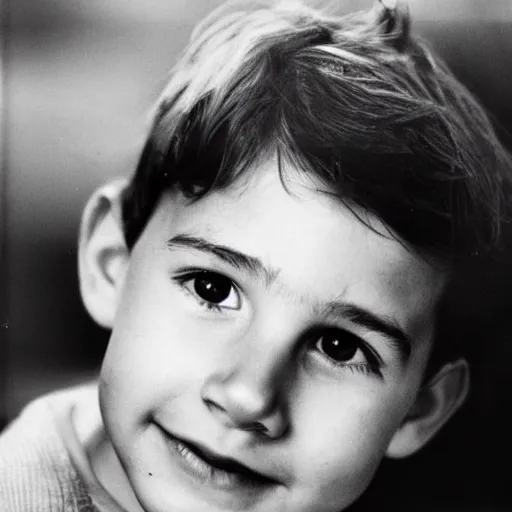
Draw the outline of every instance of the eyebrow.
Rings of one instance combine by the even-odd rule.
[[[235,268],[246,272],[256,277],[262,277],[268,286],[276,279],[279,272],[271,267],[264,264],[259,258],[245,254],[229,247],[211,242],[203,238],[186,234],[178,234],[167,241],[167,247],[172,248],[176,247],[193,249],[213,255]]]
[[[359,326],[382,335],[387,339],[398,353],[402,364],[406,363],[410,356],[412,348],[412,341],[392,318],[377,315],[359,306],[331,300],[322,310],[322,316],[344,318]],[[230,247],[212,242],[204,238],[187,234],[177,234],[167,241],[167,248],[181,248],[197,250],[214,256],[237,269],[244,271],[258,278],[262,277],[268,286],[277,278],[279,271],[263,263],[259,258],[245,254]]]

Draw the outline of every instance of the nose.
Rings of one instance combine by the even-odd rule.
[[[254,432],[271,439],[280,439],[289,430],[289,419],[286,396],[292,377],[291,373],[292,365],[285,355],[276,355],[275,351],[266,351],[261,347],[256,350],[243,350],[244,353],[224,359],[223,363],[204,380],[201,393],[203,402],[214,416],[227,427]]]

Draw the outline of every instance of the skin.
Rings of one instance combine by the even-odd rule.
[[[414,404],[429,354],[434,323],[434,307],[442,291],[445,277],[397,240],[369,229],[340,201],[320,191],[289,168],[288,191],[284,189],[272,159],[255,170],[249,182],[210,195],[191,205],[178,194],[165,194],[126,262],[126,270],[119,285],[117,312],[100,379],[100,399],[105,428],[98,444],[89,453],[99,481],[129,510],[153,512],[176,511],[338,511],[347,507],[366,489],[389,446],[400,441],[407,416]],[[168,434],[200,444],[216,454],[231,458],[273,480],[260,486],[238,482],[225,486],[194,473],[175,450]],[[337,315],[327,313],[325,305],[331,301],[354,305],[393,322],[411,341],[409,356],[401,355],[390,336],[355,321],[340,307]],[[206,251],[168,240],[183,240],[183,235],[226,246],[262,261],[268,271],[257,276]],[[196,293],[197,278],[182,278],[192,267],[227,276],[234,284],[227,298],[215,309]],[[325,334],[334,332],[342,343],[353,343],[354,335],[365,350],[358,348],[353,357],[334,365]],[[378,232],[388,233],[378,219],[354,207]],[[376,353],[381,369],[373,371],[366,355]]]

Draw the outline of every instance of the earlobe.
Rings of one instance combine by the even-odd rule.
[[[123,180],[118,180],[102,187],[95,192],[89,200],[84,210],[80,229],[78,254],[80,290],[83,302],[91,317],[100,325],[106,328],[111,328],[115,317],[118,301],[129,259],[129,252],[124,239],[121,209],[121,194],[127,183]]]
[[[416,400],[402,424],[395,433],[387,449],[386,456],[392,458],[402,458],[413,454],[423,447],[436,434],[455,412],[459,409],[466,399],[469,389],[469,368],[467,363],[463,358],[445,365],[441,369],[418,393]]]

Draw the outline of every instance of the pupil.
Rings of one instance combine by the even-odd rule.
[[[322,349],[325,353],[328,356],[334,360],[339,361],[348,361],[352,359],[358,350],[358,342],[351,336],[342,336],[339,334],[327,334],[322,337]]]
[[[194,289],[199,296],[206,301],[212,303],[220,303],[228,298],[231,290],[231,283],[228,279],[221,276],[210,273],[197,278],[196,279],[194,285]]]

